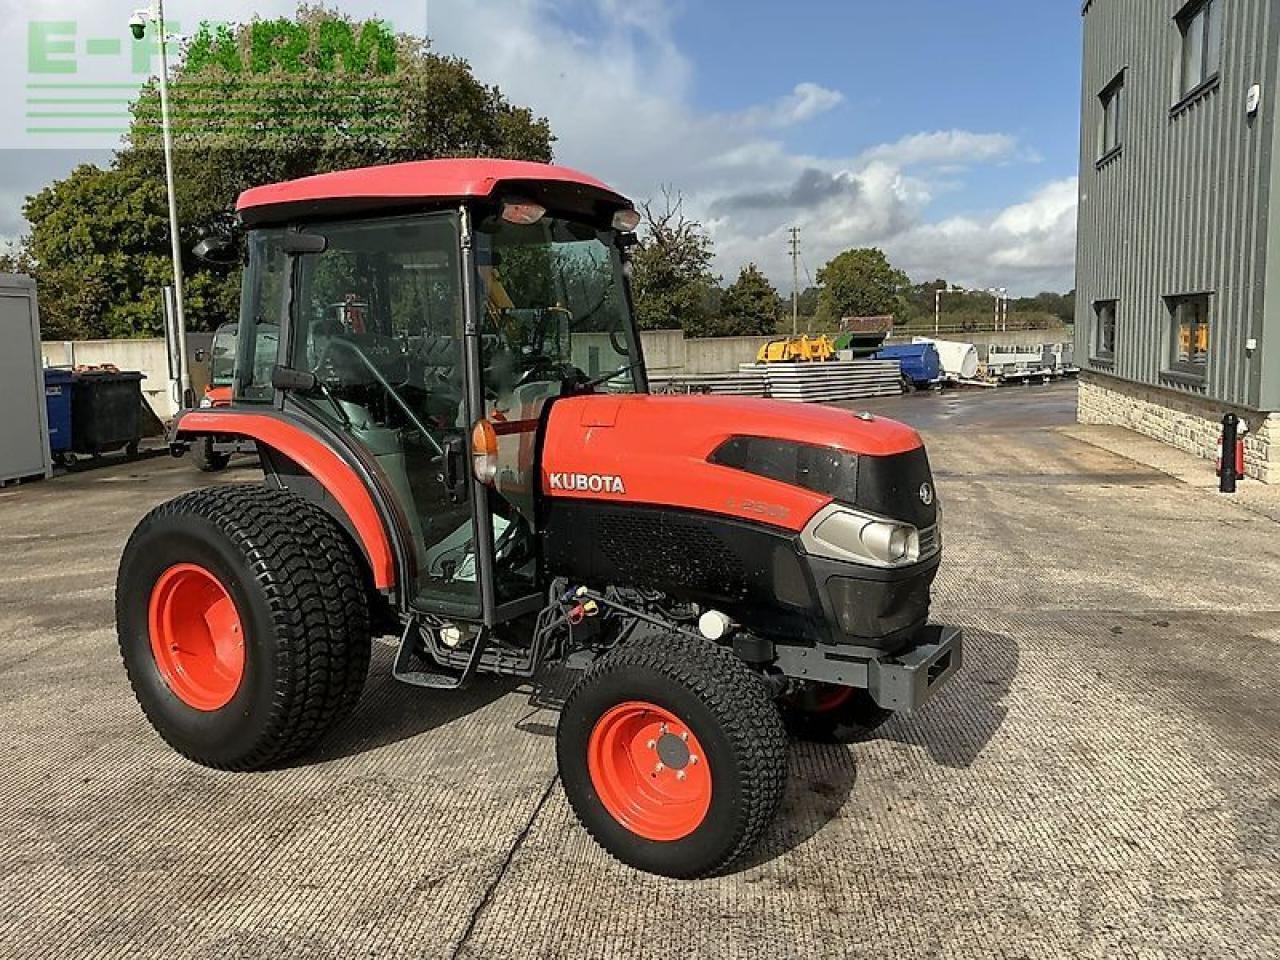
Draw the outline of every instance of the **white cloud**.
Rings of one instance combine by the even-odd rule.
[[[1069,271],[1075,256],[1077,178],[1071,177],[1047,184],[1029,198],[990,217],[953,217],[937,223],[922,223],[894,238],[887,248],[893,258],[906,269],[921,275],[966,276],[968,286],[1005,286],[1023,293],[1049,289],[1064,290],[1074,285]],[[936,264],[948,264],[946,271],[932,268]]]
[[[954,130],[915,133],[892,143],[878,145],[863,152],[859,158],[866,162],[879,160],[903,166],[932,165],[944,166],[948,169],[1003,159],[1013,155],[1017,147],[1017,138],[1001,133],[985,134],[953,129]]]
[[[834,108],[844,101],[844,96],[841,92],[823,87],[810,81],[796,84],[791,93],[772,102],[750,108],[742,113],[740,119],[748,126],[782,128],[802,123]]]
[[[964,174],[975,166],[1035,161],[1035,156],[1010,133],[957,130],[924,131],[844,157],[806,154],[791,147],[796,125],[815,121],[844,103],[844,94],[799,77],[785,79],[790,91],[732,114],[703,111],[692,106],[696,69],[672,38],[669,1],[577,0],[577,10],[595,10],[600,32],[584,39],[564,25],[552,0],[431,0],[430,27],[435,51],[467,57],[482,80],[498,83],[508,95],[548,116],[557,135],[556,160],[596,173],[634,198],[654,197],[668,183],[684,193],[687,209],[705,223],[715,239],[718,272],[733,276],[744,262],[756,261],[778,285],[789,289],[791,272],[786,243],[788,226],[801,226],[805,261],[811,273],[843,248],[878,243],[916,277],[944,276],[974,286],[992,275],[1012,290],[1070,286],[1074,253],[1073,199],[1068,213],[1059,208],[1066,192],[1059,183],[1002,213],[931,223],[928,206],[938,194],[962,189]]]

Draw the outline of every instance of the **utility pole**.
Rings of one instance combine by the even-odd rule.
[[[186,353],[185,289],[175,185],[173,132],[170,114],[168,44],[172,38],[167,31],[163,0],[152,0],[149,8],[137,10],[129,24],[135,40],[142,41],[148,22],[157,29],[160,57],[159,88],[161,107],[162,138],[168,207],[173,278],[172,306],[175,316],[179,357],[179,395],[176,399],[179,410],[186,408],[186,400],[191,386]]]
[[[800,227],[793,227],[788,230],[790,236],[789,243],[793,269],[793,337],[798,333],[798,313],[799,279],[800,231]]]

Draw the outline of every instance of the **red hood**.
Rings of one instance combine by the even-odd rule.
[[[619,422],[633,428],[648,428],[659,432],[664,443],[708,442],[707,455],[729,436],[744,435],[785,439],[807,444],[832,447],[856,454],[883,456],[910,451],[923,444],[916,430],[897,421],[876,417],[867,421],[854,412],[827,406],[734,396],[634,396],[577,398],[569,403],[609,404],[620,400]]]
[[[542,490],[549,495],[671,506],[736,516],[798,530],[832,498],[809,490],[706,461],[712,452],[731,436],[768,437],[833,448],[866,456],[892,456],[923,446],[915,429],[881,417],[865,420],[854,413],[824,406],[734,397],[690,396],[596,396],[564,398],[552,406],[542,460]]]

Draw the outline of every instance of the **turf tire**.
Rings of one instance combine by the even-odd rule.
[[[571,693],[563,709],[557,733],[557,759],[562,782],[572,808],[587,831],[609,854],[637,869],[670,877],[690,879],[725,872],[757,842],[774,818],[784,790],[787,771],[787,739],[779,713],[762,680],[729,650],[708,641],[673,632],[654,631],[636,635],[595,662]],[[617,704],[636,700],[647,701],[675,713],[690,729],[705,751],[712,784],[710,809],[691,834],[674,841],[653,841],[633,833],[605,808],[593,784],[587,761],[588,742],[599,719]]]
[[[371,650],[367,576],[356,549],[332,517],[312,504],[286,492],[245,485],[212,487],[185,494],[151,511],[136,528],[125,549],[117,578],[116,609],[119,645],[131,686],[148,720],[171,747],[199,764],[227,770],[254,770],[278,764],[311,748],[356,705],[367,674]],[[197,564],[215,575],[232,597],[245,631],[245,667],[233,699],[218,710],[194,710],[175,695],[162,676],[151,649],[147,612],[153,586],[165,570],[183,563]]]

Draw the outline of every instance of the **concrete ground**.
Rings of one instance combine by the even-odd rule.
[[[482,684],[462,694],[427,693],[392,682],[389,649],[380,645],[358,714],[306,761],[279,771],[238,776],[199,769],[173,753],[150,731],[133,701],[115,651],[111,601],[117,556],[131,526],[150,507],[201,480],[188,464],[157,459],[0,492],[0,957],[472,957],[476,958],[1273,957],[1280,955],[1280,740],[1280,529],[1269,517],[1096,444],[1073,428],[1073,385],[878,402],[876,409],[920,424],[929,440],[945,515],[946,556],[936,590],[936,617],[966,626],[969,663],[951,687],[917,716],[892,720],[873,740],[847,747],[796,745],[785,809],[746,868],[718,880],[679,883],[635,873],[609,860],[575,823],[553,773],[553,715],[510,686]]]

